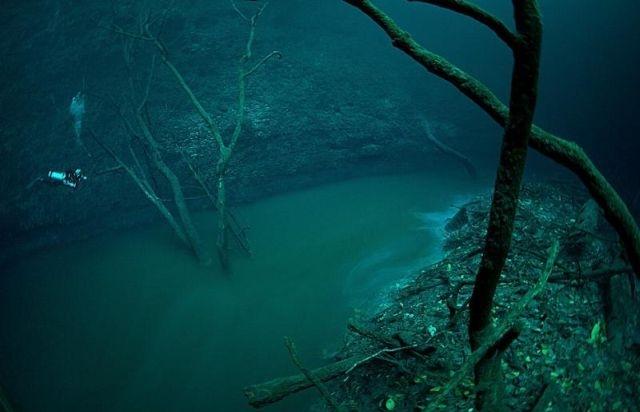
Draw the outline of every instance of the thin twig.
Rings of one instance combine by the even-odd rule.
[[[465,362],[427,407],[425,411],[435,411],[440,403],[472,370],[477,363],[495,347],[496,343],[500,342],[514,327],[525,308],[542,290],[546,284],[555,265],[559,250],[559,243],[554,241],[549,251],[547,260],[543,271],[536,285],[519,300],[513,307],[511,311],[498,326],[485,329],[481,335],[477,349],[471,353]]]
[[[417,345],[413,344],[415,345],[411,345],[393,348],[384,348],[358,361],[345,372],[347,375],[359,366],[372,360],[383,354],[393,353],[410,349],[414,349]]]
[[[460,14],[465,15],[479,22],[487,27],[491,30],[513,50],[516,46],[519,38],[501,21],[496,17],[474,4],[463,0],[409,0],[407,1],[425,3],[451,10]]]
[[[314,376],[313,373],[302,364],[297,355],[295,344],[289,337],[285,337],[284,341],[293,363],[318,390],[329,406],[335,411],[340,412],[344,411],[333,398],[323,383]]]
[[[279,59],[283,58],[282,57],[282,53],[279,51],[273,51],[264,57],[255,65],[249,70],[242,75],[246,78],[254,72],[262,65],[271,58],[273,57],[277,57]]]
[[[250,22],[250,19],[244,14],[240,11],[235,2],[236,1],[230,0],[230,2],[233,8],[239,15],[242,19],[248,22]]]

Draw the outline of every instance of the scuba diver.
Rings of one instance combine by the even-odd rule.
[[[27,188],[31,188],[35,183],[40,182],[45,182],[51,185],[59,186],[60,185],[69,187],[75,189],[77,189],[83,181],[87,179],[87,176],[83,174],[81,169],[77,168],[78,169],[71,169],[63,172],[61,171],[49,171],[46,177],[40,177],[34,180]]]
[[[80,168],[73,170],[68,170],[64,172],[56,171],[50,171],[48,172],[46,181],[51,184],[56,185],[62,185],[70,187],[75,189],[79,186],[81,182],[88,178],[83,174]]]

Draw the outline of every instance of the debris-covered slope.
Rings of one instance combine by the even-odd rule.
[[[538,280],[547,259],[547,251],[554,240],[559,240],[561,248],[555,267],[542,291],[525,309],[521,317],[520,334],[507,350],[503,361],[505,404],[512,410],[529,410],[535,407],[554,410],[635,410],[640,402],[639,350],[638,303],[632,296],[633,281],[614,235],[602,222],[597,207],[581,193],[567,186],[534,184],[526,186],[520,202],[513,244],[496,297],[495,323],[499,323]],[[346,407],[358,410],[420,410],[430,405],[469,356],[467,332],[468,301],[481,255],[490,198],[485,194],[466,204],[447,224],[444,259],[420,272],[413,281],[392,294],[388,307],[373,316],[351,320],[345,346],[336,359],[343,368],[325,376],[323,367],[312,372],[325,379],[332,396]],[[470,374],[448,395],[439,399],[437,408],[445,410],[468,410],[473,408],[473,383]],[[265,398],[264,385],[248,388],[249,399]]]

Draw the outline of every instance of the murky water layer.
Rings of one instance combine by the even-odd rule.
[[[234,256],[230,275],[221,273],[216,267],[200,267],[163,224],[149,229],[115,235],[41,253],[7,269],[0,279],[0,379],[12,398],[25,411],[223,411],[249,410],[241,393],[242,386],[294,371],[281,338],[286,335],[296,340],[300,356],[309,367],[322,364],[324,354],[340,345],[346,322],[356,306],[373,310],[384,302],[384,290],[394,286],[419,267],[438,257],[441,225],[461,198],[478,190],[467,183],[412,175],[354,180],[267,199],[239,209],[238,214],[251,228],[249,234],[254,252],[252,259]],[[203,212],[196,219],[211,251],[215,242],[215,215]],[[269,410],[302,410],[316,394],[311,393],[295,396]]]

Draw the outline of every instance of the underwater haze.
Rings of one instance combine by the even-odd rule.
[[[0,304],[0,412],[175,411],[474,410],[636,410],[640,402],[640,230],[640,123],[637,91],[640,87],[640,5],[637,1],[555,0],[409,0],[232,0],[142,1],[5,0],[0,8]],[[481,346],[474,342],[474,311],[488,301],[486,328],[501,332],[470,365]],[[498,362],[502,370],[487,385],[482,362]],[[496,277],[494,290],[478,274],[488,266]],[[542,23],[542,44],[536,44],[532,20]],[[519,138],[527,157],[508,151]],[[535,75],[518,77],[518,70],[535,70]]]
[[[170,232],[162,226],[100,238],[67,247],[47,250],[9,269],[2,280],[0,295],[0,345],[6,386],[24,409],[37,411],[250,410],[240,391],[246,385],[278,375],[294,372],[282,340],[285,335],[295,339],[310,366],[322,362],[324,352],[338,350],[345,323],[355,309],[384,305],[384,292],[439,256],[439,243],[434,232],[442,227],[442,221],[432,221],[426,226],[420,214],[426,211],[446,211],[454,200],[451,189],[456,186],[460,192],[471,192],[474,187],[457,181],[439,182],[423,175],[387,178],[361,179],[271,198],[239,209],[243,217],[252,222],[251,237],[255,255],[234,265],[233,275],[202,267],[172,241]],[[215,217],[211,213],[195,216],[200,227],[215,232]],[[301,410],[305,405],[304,398],[280,406],[281,410]],[[389,198],[379,197],[380,187],[386,187]]]

